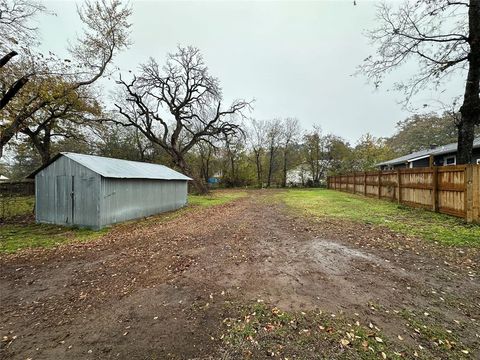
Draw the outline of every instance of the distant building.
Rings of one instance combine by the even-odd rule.
[[[307,164],[302,164],[292,169],[287,171],[286,182],[287,186],[305,186],[313,182],[313,178],[311,170]]]
[[[75,225],[97,229],[104,227],[111,224],[180,208],[187,203],[187,183],[190,178],[165,166],[161,165],[72,153],[60,153],[49,162],[31,174],[28,178],[35,178],[36,214],[36,221],[42,223],[51,223],[65,225]]]
[[[9,181],[9,178],[5,177],[4,175],[0,175],[0,182],[5,182]]]
[[[207,182],[209,185],[210,186],[216,186],[220,184],[221,183],[222,175],[220,172],[218,172],[212,175],[212,176],[208,178]]]
[[[457,143],[453,143],[441,146],[433,146],[428,149],[423,150],[377,164],[378,167],[382,170],[401,168],[430,167],[430,159],[432,156],[433,164],[431,165],[439,166],[456,165],[457,161]],[[480,136],[474,140],[473,153],[473,164],[480,164]]]

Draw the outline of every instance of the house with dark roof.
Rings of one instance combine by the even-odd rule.
[[[457,143],[452,143],[443,146],[431,147],[428,149],[422,150],[403,156],[377,164],[378,167],[382,170],[386,170],[400,168],[410,168],[436,166],[456,165],[457,161]],[[480,164],[480,136],[474,140],[473,153],[473,164]]]

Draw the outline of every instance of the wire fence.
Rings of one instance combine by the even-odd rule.
[[[20,221],[20,220],[33,217],[34,213],[35,199],[34,195],[35,191],[35,185],[33,181],[19,181],[15,182],[0,182],[0,223]]]

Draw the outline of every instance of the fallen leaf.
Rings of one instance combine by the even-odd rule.
[[[341,341],[340,341],[343,346],[346,346],[350,344],[350,341],[346,339],[341,339]]]

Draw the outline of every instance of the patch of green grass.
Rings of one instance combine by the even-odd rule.
[[[246,196],[247,192],[237,191],[215,191],[208,195],[189,195],[189,204],[194,205],[179,210],[160,214],[139,220],[133,220],[112,226],[99,231],[81,228],[42,224],[30,224],[32,223],[21,224],[9,223],[0,225],[0,253],[13,253],[22,249],[43,247],[48,248],[67,243],[79,241],[88,241],[101,237],[116,227],[136,225],[147,226],[163,221],[168,221],[176,218],[197,207],[209,207],[224,204],[242,197]],[[14,208],[10,205],[10,209],[15,209],[15,216],[31,214],[34,203],[34,197],[18,197],[9,204],[15,204]]]
[[[28,215],[33,214],[33,212],[35,201],[35,196],[17,196],[11,197],[5,196],[7,197],[0,197],[0,219],[7,219],[12,217]]]
[[[322,189],[304,189],[300,190],[290,190],[276,195],[289,206],[313,216],[350,220],[355,222],[366,223],[386,227],[396,232],[449,245],[462,246],[480,246],[480,225],[467,224],[461,219],[420,209],[412,208],[385,201],[337,191]]]
[[[285,359],[380,359],[384,358],[397,359],[413,356],[414,350],[390,341],[384,334],[377,330],[361,324],[357,321],[352,321],[340,315],[327,314],[320,311],[292,312],[287,312],[261,302],[238,308],[235,316],[227,318],[223,321],[225,329],[222,339],[226,359],[236,359],[241,358],[262,359],[270,357]]]
[[[208,207],[217,205],[221,205],[235,200],[246,196],[248,194],[244,191],[228,190],[219,190],[213,191],[207,195],[188,195],[188,201],[189,205],[199,206],[204,207]]]
[[[40,224],[31,224],[13,225],[8,224],[0,226],[0,253],[12,253],[27,248],[36,248],[40,247],[47,248],[53,247],[64,243],[76,241],[88,241],[99,237],[105,234],[108,230],[106,229],[99,231],[54,225]]]

